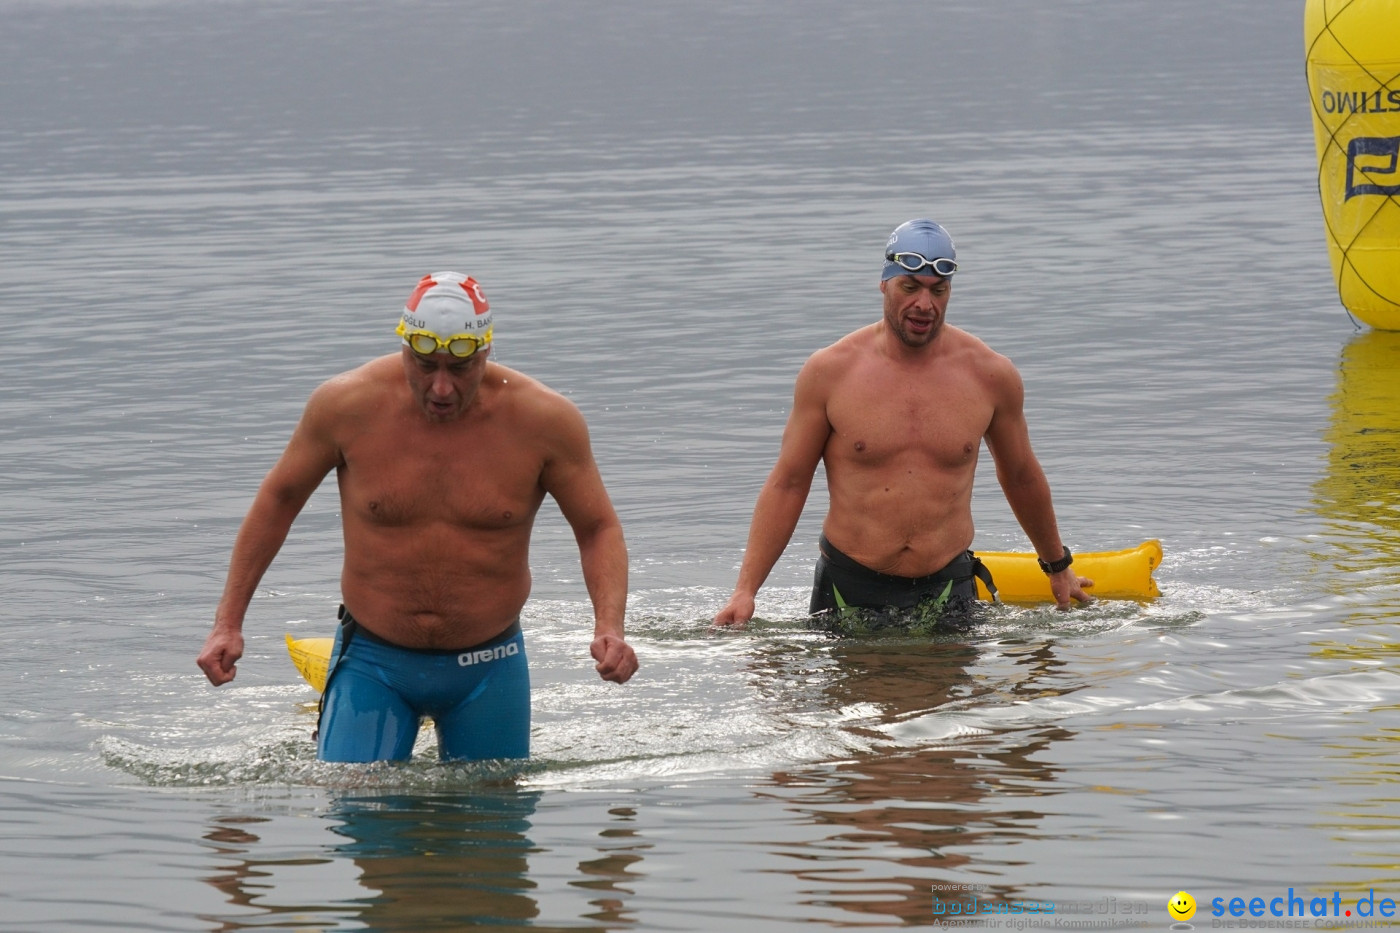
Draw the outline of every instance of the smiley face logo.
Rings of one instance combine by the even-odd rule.
[[[1178,892],[1168,901],[1167,908],[1170,916],[1177,921],[1185,921],[1193,917],[1196,910],[1196,904],[1193,897],[1183,890]]]

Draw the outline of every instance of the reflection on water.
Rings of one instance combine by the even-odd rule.
[[[1344,629],[1332,629],[1312,640],[1314,655],[1329,660],[1345,660],[1362,667],[1386,665],[1393,670],[1400,658],[1400,634],[1393,620],[1400,614],[1400,333],[1368,330],[1356,334],[1340,351],[1327,440],[1327,467],[1314,486],[1314,506],[1323,519],[1328,550],[1317,559],[1334,561],[1338,570],[1336,591],[1349,597]],[[1322,746],[1321,753],[1344,763],[1343,779],[1350,787],[1372,787],[1378,797],[1336,808],[1320,821],[1319,829],[1350,848],[1350,864],[1364,867],[1364,879],[1350,879],[1339,873],[1332,886],[1359,898],[1376,889],[1400,887],[1391,830],[1379,815],[1388,808],[1395,779],[1394,757],[1400,729],[1376,722],[1370,730],[1332,735]]]
[[[989,857],[989,846],[1002,851],[1018,837],[1034,835],[1042,814],[1033,806],[1007,806],[1011,801],[1050,793],[1058,769],[1035,759],[1052,744],[1074,734],[1053,725],[997,737],[989,730],[953,725],[933,747],[891,748],[886,727],[985,700],[991,692],[1033,695],[1056,691],[1049,683],[1058,663],[1048,643],[1017,649],[1016,678],[988,689],[969,671],[989,648],[960,640],[936,642],[891,638],[839,641],[831,647],[823,694],[839,720],[858,710],[872,733],[883,738],[880,749],[825,766],[778,771],[759,795],[782,800],[810,826],[817,837],[780,847],[795,865],[787,869],[800,880],[805,904],[914,923],[925,922],[932,916],[934,884],[986,881],[978,899],[992,903],[1022,899],[1019,886],[998,879],[1008,856]],[[762,675],[790,679],[799,673],[773,664]]]
[[[1315,507],[1325,520],[1329,544],[1338,549],[1337,565],[1345,572],[1365,574],[1368,584],[1400,582],[1400,333],[1369,330],[1358,334],[1342,348],[1337,369],[1337,387],[1331,398],[1333,415],[1325,437],[1329,443],[1327,469],[1315,485]]]
[[[533,919],[539,911],[531,895],[528,856],[533,847],[527,835],[539,794],[506,791],[497,794],[447,798],[412,796],[349,796],[336,799],[327,817],[340,822],[334,831],[345,839],[335,854],[352,859],[360,871],[360,883],[377,893],[365,899],[361,919],[378,929],[418,930],[430,925]]]
[[[204,879],[236,906],[256,911],[260,916],[246,924],[225,918],[217,929],[267,928],[270,918],[295,919],[316,930],[333,914],[341,922],[356,922],[376,931],[456,930],[466,926],[528,926],[532,929],[550,929],[535,922],[541,913],[530,858],[544,851],[531,839],[532,819],[543,793],[506,785],[439,796],[416,793],[348,794],[334,798],[324,817],[338,840],[317,853],[280,853],[272,841],[260,838],[260,825],[272,822],[255,816],[221,815],[203,837],[215,852],[219,872]],[[627,823],[633,815],[628,808],[613,808],[611,825],[600,833],[597,857],[580,860],[575,885],[588,890],[588,918],[597,924],[569,925],[570,930],[605,929],[634,922],[625,908],[645,845],[637,843]],[[335,885],[323,881],[320,901],[297,889],[293,877],[298,868],[331,869],[352,865],[360,895],[331,897]],[[274,890],[281,900],[290,895],[298,906],[281,907],[268,902]]]

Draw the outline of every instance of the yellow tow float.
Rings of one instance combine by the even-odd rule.
[[[1163,553],[1159,540],[1148,540],[1132,548],[1115,551],[1076,553],[1072,567],[1079,575],[1095,581],[1089,594],[1102,599],[1149,600],[1161,595],[1152,574],[1161,562]],[[976,551],[977,555],[990,570],[1001,601],[1013,603],[1049,602],[1053,600],[1047,576],[1040,570],[1035,553]],[[980,579],[978,585],[979,596],[984,600],[990,598]]]

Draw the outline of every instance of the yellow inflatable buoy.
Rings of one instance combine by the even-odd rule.
[[[295,639],[288,633],[285,637],[289,654],[295,667],[305,680],[318,691],[324,690],[328,674],[329,660],[334,641],[333,637],[316,637]]]
[[[1400,0],[1307,0],[1304,14],[1307,75],[1319,165],[1318,182],[1332,266],[1342,304],[1360,320],[1379,330],[1400,330]]]
[[[1152,573],[1161,564],[1163,553],[1160,542],[1154,539],[1123,550],[1079,553],[1074,555],[1073,569],[1081,576],[1095,580],[1088,592],[1098,599],[1150,600],[1161,595]],[[990,570],[1000,598],[1008,603],[1035,603],[1053,601],[1048,579],[1041,570],[1034,553],[975,551],[977,555]],[[983,600],[991,598],[980,579],[977,584],[979,595]]]

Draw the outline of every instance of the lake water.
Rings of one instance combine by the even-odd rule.
[[[1400,898],[1396,791],[1400,696],[1400,336],[1357,330],[1337,302],[1325,250],[1302,58],[1302,4],[1275,0],[656,3],[167,0],[0,3],[0,299],[7,349],[1,388],[0,926],[7,930],[717,930],[922,926],[969,902],[1054,904],[1054,919],[1165,927],[1172,893],[1191,892],[1208,927],[1214,897]],[[196,668],[241,515],[318,382],[395,346],[391,326],[417,277],[447,267],[481,280],[498,317],[497,357],[563,391],[582,408],[631,548],[629,631],[643,669],[625,688],[600,683],[586,654],[591,622],[570,530],[549,504],[537,524],[526,632],[534,673],[534,759],[525,767],[439,765],[426,737],[408,766],[330,766],[313,760],[314,695],[288,663],[283,637],[331,634],[341,551],[334,489],[316,493],[252,604],[239,680],[214,691]],[[1078,551],[1163,541],[1162,598],[1075,610],[999,607],[967,637],[828,639],[802,625],[825,494],[820,485],[746,632],[714,633],[707,623],[733,586],[754,499],[775,455],[797,368],[811,352],[877,317],[880,252],[892,226],[919,215],[949,226],[962,264],[949,316],[1016,361],[1065,538]],[[1026,550],[984,454],[975,499],[979,550]]]

